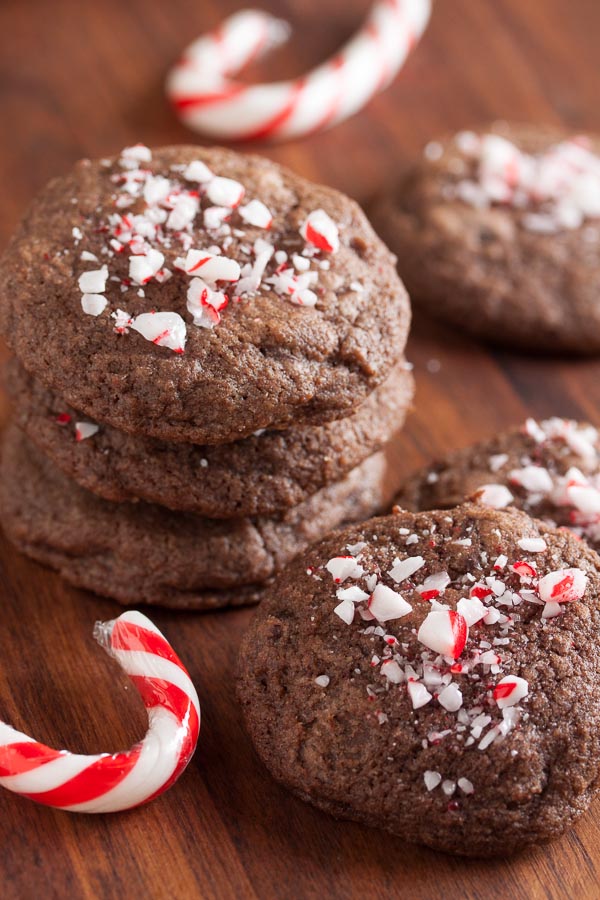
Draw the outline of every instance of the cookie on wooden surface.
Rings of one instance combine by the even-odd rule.
[[[561,835],[587,808],[598,790],[600,747],[600,653],[597,640],[600,624],[600,557],[568,531],[554,529],[516,510],[496,510],[469,504],[451,510],[414,513],[403,511],[337,532],[300,556],[278,576],[260,606],[240,649],[238,691],[249,732],[259,755],[276,779],[303,799],[340,818],[348,818],[393,832],[403,841],[467,856],[494,856],[512,852]]]

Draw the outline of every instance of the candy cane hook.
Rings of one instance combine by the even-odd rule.
[[[146,802],[166,790],[178,779],[194,753],[200,729],[200,708],[196,691],[185,668],[164,637],[148,618],[138,612],[131,611],[110,622],[95,624],[94,637],[127,674],[142,697],[148,713],[149,728],[143,740],[127,751],[114,754],[81,755],[52,749],[0,721],[0,786],[45,805],[76,812],[95,813],[113,812],[130,808]]]
[[[326,62],[299,79],[261,85],[246,85],[231,78],[252,61],[287,40],[291,29],[287,23],[259,10],[244,10],[226,19],[218,29],[199,38],[186,48],[180,61],[167,77],[167,94],[180,118],[191,129],[214,137],[233,141],[258,139],[283,140],[303,136],[331,126],[356,113],[372,96],[385,88],[391,82],[425,29],[431,12],[431,0],[379,0],[373,7],[363,26],[344,48]]]

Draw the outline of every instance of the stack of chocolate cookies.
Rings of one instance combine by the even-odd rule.
[[[124,601],[200,609],[252,601],[272,575],[303,548],[342,523],[363,519],[385,508],[396,486],[390,482],[382,449],[401,425],[412,397],[412,376],[403,357],[410,317],[408,297],[396,273],[393,259],[355,203],[333,190],[308,183],[268,161],[216,149],[173,146],[153,153],[142,145],[126,148],[118,158],[79,163],[71,174],[50,183],[29,210],[2,261],[0,276],[1,326],[14,355],[6,374],[15,412],[5,440],[0,483],[0,504],[6,533],[26,554],[57,569],[72,583]]]

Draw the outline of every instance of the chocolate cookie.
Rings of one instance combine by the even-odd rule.
[[[410,318],[408,297],[394,269],[394,260],[355,203],[332,189],[312,184],[262,158],[194,146],[164,148],[153,152],[139,145],[110,160],[80,161],[70,175],[52,181],[33,203],[4,256],[0,268],[0,314],[3,333],[26,369],[88,416],[122,430],[167,440],[214,444],[236,441],[261,429],[321,423],[352,414],[373,389],[383,382],[402,357]]]
[[[406,176],[392,196],[377,202],[372,216],[377,229],[398,255],[399,271],[417,307],[479,337],[512,347],[551,352],[597,353],[600,349],[600,308],[597,301],[597,284],[600,277],[600,143],[555,129],[495,123],[477,133],[465,132],[427,145],[423,160]]]
[[[185,513],[177,513],[149,504],[113,504],[85,491],[52,465],[14,425],[6,434],[0,479],[0,510],[4,529],[11,540],[26,554],[57,569],[70,583],[113,597],[123,603],[145,603],[200,609],[228,601],[232,590],[254,595],[257,585],[270,577],[304,547],[343,522],[361,518],[383,508],[390,495],[384,454],[375,454],[353,470],[342,482],[329,486],[278,518],[244,518],[226,521],[207,519]]]
[[[558,836],[583,813],[598,790],[600,746],[600,655],[597,638],[600,622],[600,557],[566,530],[556,530],[517,511],[466,505],[454,509],[414,514],[406,511],[358,525],[330,536],[289,565],[267,593],[240,648],[238,691],[250,735],[260,756],[276,779],[302,798],[335,815],[389,830],[407,841],[466,856],[502,855]]]
[[[521,427],[511,429],[482,442],[453,452],[407,479],[396,499],[396,505],[413,510],[435,509],[452,507],[471,497],[494,508],[514,506],[551,524],[568,527],[585,540],[596,550],[600,550],[600,436],[596,428],[588,423],[555,418],[539,422],[529,418]]]
[[[40,449],[80,485],[111,501],[140,499],[214,518],[273,514],[299,504],[325,485],[334,483],[383,446],[401,426],[413,392],[413,377],[403,362],[349,417],[321,426],[302,426],[282,432],[268,431],[235,443],[213,446],[173,443],[132,435],[105,425],[97,427],[32,377],[13,358],[7,368],[7,387],[14,403],[14,419]]]

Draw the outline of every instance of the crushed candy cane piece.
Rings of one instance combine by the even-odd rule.
[[[404,678],[404,674],[398,663],[395,660],[391,659],[383,662],[381,666],[381,673],[392,683],[398,683],[402,682]]]
[[[424,780],[427,791],[431,791],[441,784],[442,780],[442,775],[438,772],[429,770],[424,773]]]
[[[375,588],[368,602],[368,608],[378,621],[382,622],[403,617],[412,612],[412,606],[397,592],[383,584],[379,583]]]
[[[463,651],[468,635],[468,626],[464,617],[459,613],[453,610],[434,610],[429,613],[420,626],[418,633],[418,640],[427,647],[452,659],[457,659]]]
[[[211,170],[205,163],[200,160],[194,160],[188,164],[183,174],[185,180],[195,182],[202,184],[209,182],[214,176]]]
[[[505,485],[491,483],[482,485],[475,494],[475,499],[479,502],[492,508],[499,509],[505,508],[513,502],[514,498],[511,492]]]
[[[86,422],[75,422],[75,438],[77,442],[79,442],[89,438],[96,434],[99,430],[99,426],[97,424]]]
[[[450,712],[455,712],[462,707],[463,697],[458,685],[453,682],[451,682],[440,691],[437,698],[440,705]]]
[[[83,293],[81,300],[81,305],[84,312],[89,315],[98,316],[103,312],[106,307],[108,302],[104,296],[100,294],[91,294]]]
[[[488,612],[488,608],[484,605],[480,599],[475,596],[467,598],[461,598],[457,604],[457,610],[464,618],[469,628],[484,618]]]
[[[432,695],[422,683],[411,680],[410,679],[407,684],[407,691],[412,704],[413,709],[418,709],[428,704],[433,699]]]
[[[329,560],[325,567],[327,571],[331,574],[335,583],[340,584],[348,578],[360,578],[364,573],[364,569],[356,560],[353,556],[339,556]]]
[[[352,624],[354,618],[355,610],[354,603],[350,600],[344,600],[333,609],[334,613],[348,625]]]
[[[241,183],[229,178],[219,176],[215,176],[209,181],[207,189],[207,197],[214,205],[222,207],[233,208],[238,206],[245,194],[245,188]]]
[[[389,572],[390,577],[398,584],[410,577],[424,565],[424,558],[421,556],[414,557],[408,557],[403,560],[396,559],[391,570]]]
[[[457,784],[459,788],[464,794],[469,795],[474,793],[474,787],[471,781],[466,778],[462,777],[458,779]]]
[[[335,253],[339,248],[339,235],[337,226],[325,211],[320,208],[310,213],[300,229],[300,233],[307,242],[312,244],[320,250],[330,253]]]
[[[135,317],[131,323],[130,327],[142,335],[145,339],[154,343],[158,346],[166,347],[178,353],[183,353],[186,341],[186,324],[179,314],[172,312],[157,312],[155,313],[144,313]]]
[[[106,284],[109,274],[107,265],[103,265],[100,269],[92,270],[83,273],[79,276],[78,283],[81,292],[85,294],[102,294],[106,289]]]
[[[584,596],[588,581],[587,577],[580,568],[567,568],[558,570],[547,574],[540,579],[538,585],[538,591],[541,599],[546,603],[565,603],[579,600]]]
[[[533,553],[544,552],[547,548],[547,544],[543,538],[529,538],[525,537],[518,540],[518,546],[524,551]]]
[[[529,687],[528,682],[524,679],[518,676],[507,675],[498,682],[494,689],[493,694],[494,699],[500,709],[516,705],[521,700],[528,695]]]
[[[164,254],[159,251],[154,249],[149,249],[145,254],[131,256],[129,260],[129,277],[135,284],[144,285],[157,275],[164,263]]]
[[[257,199],[254,199],[244,206],[239,207],[239,213],[241,217],[247,224],[264,229],[270,229],[273,219],[271,212],[263,202]]]

